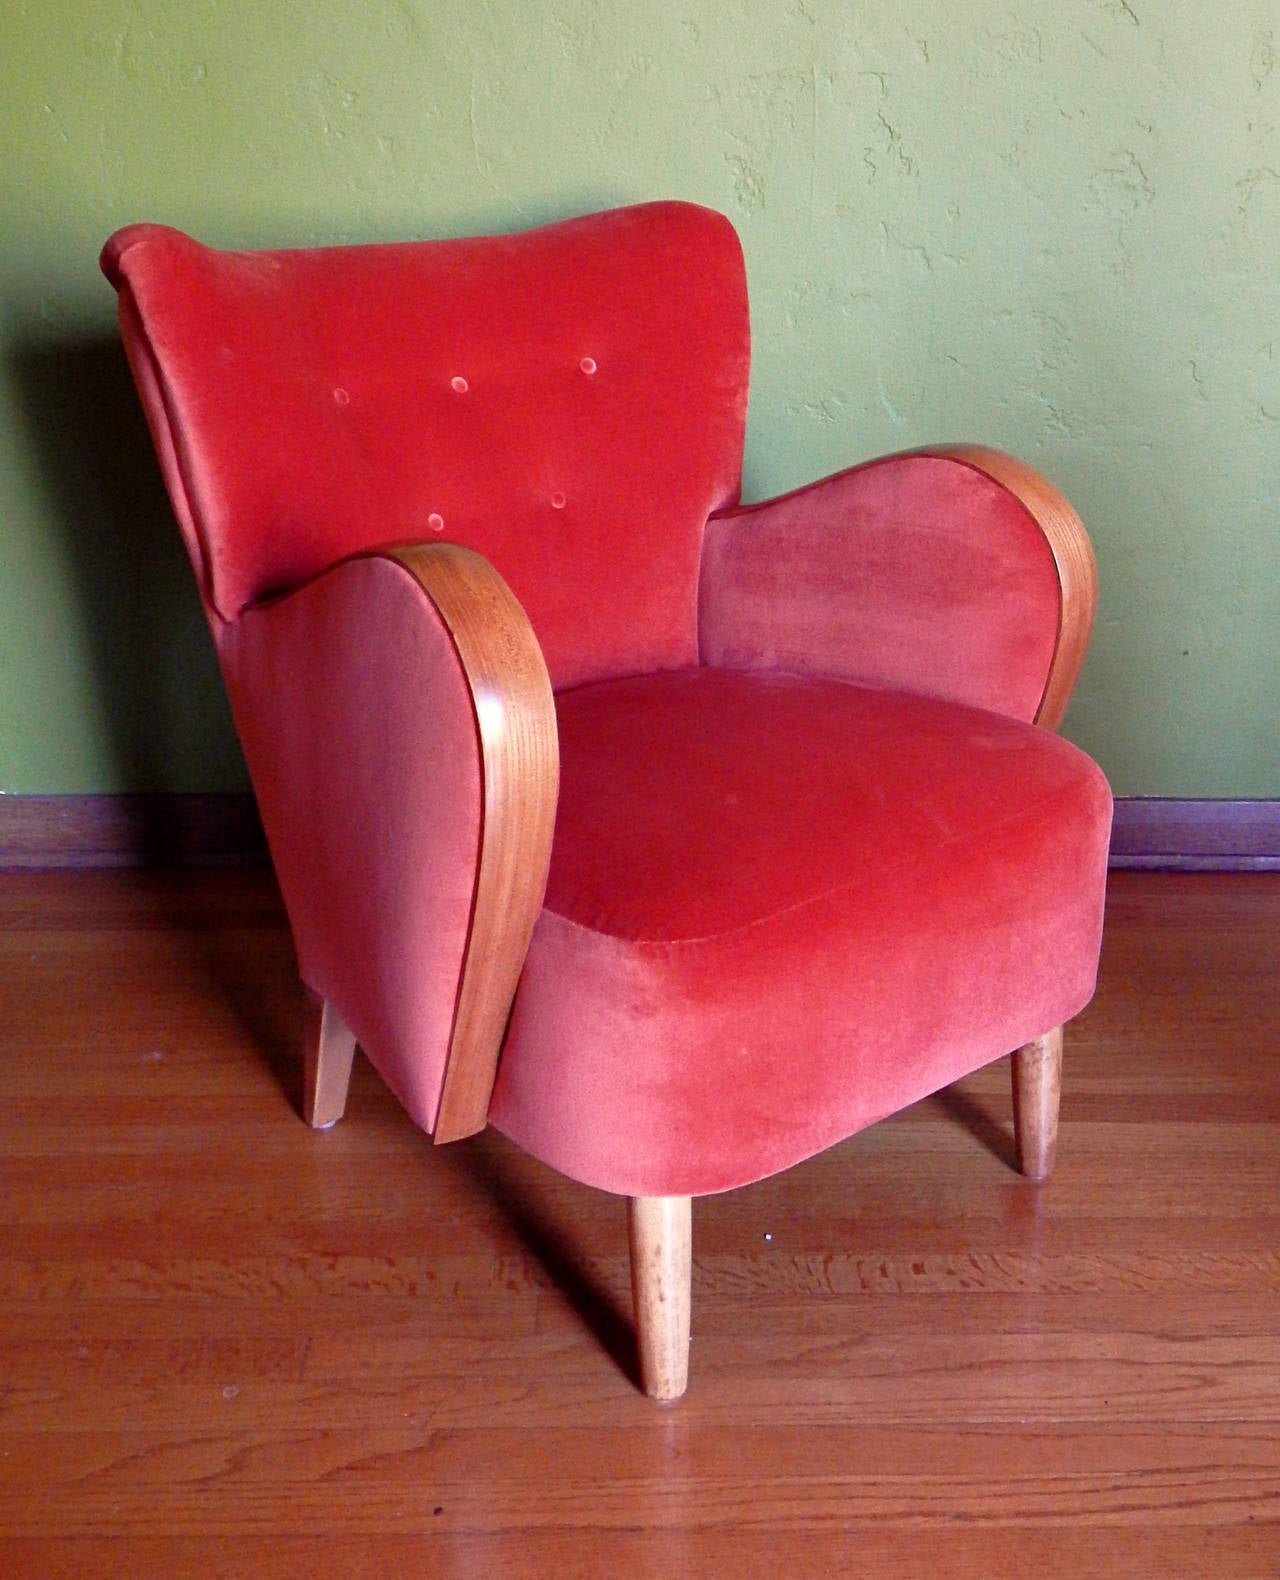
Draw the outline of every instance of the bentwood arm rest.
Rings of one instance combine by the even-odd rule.
[[[1007,454],[974,446],[946,446],[872,461],[780,498],[719,513],[708,522],[700,592],[700,638],[704,662],[738,668],[776,667],[834,675],[965,702],[1057,728],[1083,661],[1096,607],[1096,571],[1087,534],[1071,506],[1045,479]]]
[[[295,933],[302,979],[335,1011],[407,1107],[439,1143],[483,1128],[507,1017],[545,887],[558,790],[558,749],[552,691],[539,646],[523,610],[498,572],[480,554],[459,545],[437,542],[354,556],[283,598],[250,609],[223,629],[219,643],[234,709]]]

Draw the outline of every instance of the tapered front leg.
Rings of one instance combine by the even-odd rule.
[[[691,1305],[691,1197],[641,1197],[628,1200],[632,1285],[641,1379],[645,1393],[656,1400],[671,1401],[681,1396],[687,1388]]]
[[[1053,1168],[1056,1147],[1061,1086],[1063,1029],[1058,1027],[1036,1041],[1017,1050],[1012,1057],[1013,1092],[1015,1137],[1019,1170],[1028,1177],[1039,1182],[1047,1179]]]
[[[308,992],[308,1017],[305,1035],[304,1066],[304,1120],[312,1128],[327,1128],[341,1118],[345,1109],[356,1044],[355,1038],[331,1004]]]

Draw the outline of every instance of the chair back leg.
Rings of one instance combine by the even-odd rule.
[[[313,1128],[328,1128],[341,1118],[345,1109],[356,1045],[355,1038],[332,1005],[309,993],[309,1004],[304,1047],[304,1090],[303,1113],[306,1123]]]
[[[1013,1095],[1015,1137],[1019,1169],[1028,1178],[1038,1181],[1047,1179],[1053,1168],[1056,1147],[1060,1096],[1063,1031],[1059,1026],[1036,1041],[1017,1050],[1012,1057]]]
[[[645,1393],[656,1400],[671,1401],[681,1396],[687,1388],[691,1305],[691,1197],[640,1197],[628,1199],[628,1212],[632,1285],[641,1380]]]

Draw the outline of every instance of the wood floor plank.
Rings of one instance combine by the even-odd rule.
[[[567,1541],[556,1532],[509,1530],[475,1533],[442,1529],[423,1536],[384,1531],[376,1538],[289,1537],[73,1538],[57,1543],[0,1539],[0,1571],[14,1580],[112,1580],[121,1575],[164,1576],[172,1580],[309,1580],[331,1575],[358,1580],[417,1575],[448,1580],[477,1580],[481,1577],[557,1575],[562,1580],[598,1580],[601,1575],[627,1576],[627,1580],[699,1580],[731,1574],[735,1580],[778,1580],[778,1576],[876,1577],[922,1574],[995,1580],[1025,1580],[1028,1575],[1068,1575],[1098,1580],[1165,1580],[1172,1575],[1214,1576],[1216,1580],[1254,1580],[1274,1574],[1275,1526],[1146,1529],[1109,1526],[1103,1538],[1087,1527],[911,1528],[852,1525],[837,1533],[806,1531],[799,1545],[793,1532],[758,1531],[732,1536],[672,1522],[638,1531],[591,1532],[590,1540]],[[730,1547],[732,1569],[722,1567]]]
[[[690,1394],[665,1410],[637,1393],[630,1350],[626,1227],[621,1202],[561,1179],[491,1134],[436,1152],[359,1060],[347,1120],[319,1136],[299,1121],[301,1000],[282,911],[269,871],[0,876],[0,1575],[664,1575],[1250,1576],[1280,1576],[1280,877],[1114,875],[1098,997],[1068,1033],[1058,1172],[1043,1189],[1014,1175],[1007,1069],[994,1066],[776,1180],[694,1204],[694,1340]]]

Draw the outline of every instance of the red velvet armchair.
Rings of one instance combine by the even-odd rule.
[[[104,249],[129,356],[204,601],[314,1007],[306,1054],[306,1118],[317,1126],[339,1118],[357,1043],[418,1124],[443,1142],[493,1124],[556,1170],[628,1199],[642,1382],[657,1398],[675,1398],[687,1381],[691,1198],[768,1177],[1012,1050],[1020,1168],[1043,1179],[1054,1158],[1063,1023],[1091,998],[1098,960],[1111,801],[1101,772],[1055,733],[1085,652],[1095,601],[1092,553],[1076,515],[1045,481],[1001,453],[956,446],[877,460],[763,505],[738,504],[750,355],[741,248],[727,219],[692,205],[658,202],[500,238],[279,252],[214,252],[163,226],[124,229]]]

